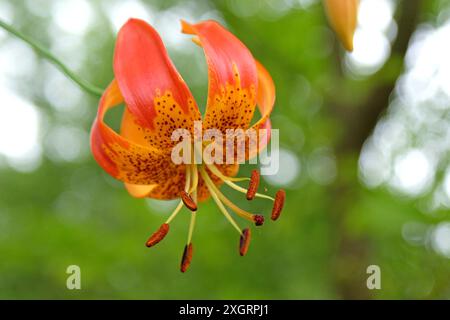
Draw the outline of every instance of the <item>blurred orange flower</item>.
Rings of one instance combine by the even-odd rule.
[[[324,3],[327,14],[329,20],[331,25],[338,36],[345,49],[349,51],[353,51],[353,39],[357,24],[357,16],[358,12],[359,0],[324,0]]]

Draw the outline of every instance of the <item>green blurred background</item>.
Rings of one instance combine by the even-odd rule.
[[[179,264],[188,229],[189,216],[185,210],[173,223],[170,235],[158,246],[150,250],[143,245],[170,212],[175,203],[131,198],[120,183],[106,175],[94,161],[89,151],[89,132],[99,101],[81,90],[25,44],[0,31],[0,299],[46,298],[71,299],[87,298],[166,299],[319,299],[365,298],[450,299],[450,41],[450,0],[362,0],[354,54],[345,53],[328,26],[321,1],[309,0],[146,1],[132,0],[0,0],[0,17],[44,45],[81,76],[103,88],[112,80],[112,57],[117,30],[130,16],[145,19],[159,31],[173,60],[201,105],[206,101],[207,79],[203,53],[180,31],[179,18],[194,22],[210,18],[218,20],[239,37],[272,74],[277,88],[277,100],[273,115],[273,128],[281,128],[280,173],[262,182],[272,195],[280,187],[287,189],[287,202],[281,219],[256,231],[247,257],[238,256],[236,234],[211,201],[201,205],[194,236],[195,254],[189,272],[180,274]],[[81,268],[82,290],[69,291],[66,287],[66,268],[73,263]],[[262,200],[250,204],[224,187],[223,191],[244,208],[269,214],[271,204]],[[367,290],[367,266],[378,265],[381,269],[381,290]],[[248,174],[252,167],[243,167],[242,174]]]

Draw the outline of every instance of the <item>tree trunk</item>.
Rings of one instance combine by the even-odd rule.
[[[333,110],[337,110],[341,128],[346,128],[342,138],[336,149],[336,155],[339,173],[336,182],[330,188],[332,209],[330,208],[334,233],[335,254],[332,258],[332,265],[336,283],[337,293],[342,299],[367,299],[373,295],[366,285],[367,274],[366,269],[373,262],[369,261],[370,239],[365,237],[351,237],[345,225],[347,217],[358,197],[362,188],[358,179],[358,157],[364,143],[372,132],[380,117],[385,111],[389,104],[389,99],[395,87],[396,81],[402,72],[402,68],[398,68],[394,77],[390,77],[390,81],[381,83],[374,87],[361,105],[350,110],[344,106],[337,106],[335,101],[330,101],[329,105],[334,105]],[[406,53],[410,39],[416,27],[420,10],[421,0],[404,0],[399,4],[398,35],[392,47],[392,54],[390,59],[382,69],[372,76],[372,80],[381,78],[387,68],[399,58],[403,59]],[[349,173],[348,168],[354,168]]]

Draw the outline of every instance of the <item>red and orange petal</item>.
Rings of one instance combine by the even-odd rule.
[[[252,127],[259,126],[264,126],[265,123],[269,118],[274,106],[276,97],[275,90],[275,86],[272,78],[269,73],[265,68],[260,62],[256,61],[257,70],[258,74],[258,82],[257,103],[259,110],[261,114],[261,119]]]
[[[176,198],[179,193],[184,189],[185,181],[185,166],[175,167],[171,164],[167,164],[171,169],[173,176],[164,181],[160,181],[159,184],[149,185],[138,185],[125,183],[125,186],[130,195],[136,198],[143,198],[153,196],[153,198],[164,199],[171,199]],[[134,142],[141,145],[149,145],[145,131],[142,127],[137,124],[135,116],[130,112],[128,108],[125,108],[122,120],[121,128],[120,132],[121,136]],[[162,148],[164,153],[172,151],[170,149]]]
[[[91,133],[91,147],[94,157],[99,164],[107,173],[116,178],[127,183],[135,185],[147,185],[158,184],[169,179],[178,173],[178,169],[173,163],[171,159],[170,154],[149,146],[144,146],[118,134],[104,122],[104,117],[107,111],[111,108],[119,105],[123,102],[122,97],[116,81],[113,81],[106,90],[100,102],[98,113],[93,125]]]
[[[196,24],[191,24],[182,21],[182,31],[187,34],[192,34],[196,36],[196,42],[203,47],[207,59],[209,80],[209,88],[207,106],[203,125],[204,129],[215,128],[224,131],[228,129],[248,129],[254,113],[258,88],[257,77],[257,70],[254,58],[245,45],[231,33],[215,21],[206,21]]]
[[[162,41],[157,32],[146,22],[136,19],[130,19],[119,32],[116,44],[114,59],[114,72],[128,111],[132,116],[127,117],[134,123],[135,130],[142,131],[142,137],[146,140],[148,145],[162,149],[169,149],[176,143],[171,140],[172,131],[183,128],[192,131],[194,121],[202,119],[196,103],[188,87],[176,69],[169,57]]]
[[[154,186],[147,196],[150,198],[161,200],[169,200],[179,198],[181,193],[185,188],[185,175],[186,169],[184,165],[177,166],[177,172],[173,176],[169,177],[164,181],[161,181],[158,185]]]
[[[185,172],[186,168],[183,164],[178,167],[178,173],[164,181],[162,181],[158,184],[145,186],[146,185],[139,185],[125,184],[127,191],[134,197],[139,198],[143,198],[147,197],[160,200],[169,200],[179,198],[181,193],[184,189],[185,185]],[[209,191],[201,176],[199,176],[197,191],[197,200],[200,202],[206,201],[210,196]],[[217,165],[218,168],[223,174],[231,177],[236,175],[239,169],[239,164],[233,165]],[[214,175],[207,169],[210,176],[215,185],[219,186],[223,184],[222,180]]]
[[[117,43],[114,67],[119,80],[113,82],[104,95],[100,104],[99,114],[94,124],[92,132],[92,150],[97,161],[109,174],[125,182],[127,190],[135,197],[152,197],[160,199],[172,199],[178,197],[184,186],[185,167],[174,165],[169,156],[173,143],[170,138],[174,129],[184,128],[192,132],[194,120],[200,120],[201,116],[189,90],[170,60],[160,38],[154,29],[143,21],[132,19],[121,30]],[[184,32],[198,34],[199,43],[204,46],[208,60],[210,80],[208,105],[204,128],[217,126],[222,129],[248,127],[257,101],[263,118],[252,128],[270,128],[269,116],[273,106],[275,95],[274,86],[269,74],[259,63],[255,61],[244,45],[230,33],[215,22],[208,21],[195,25],[183,24]],[[108,109],[121,103],[125,100],[127,106],[122,120],[121,137],[103,122],[104,115]],[[200,178],[199,185],[199,200],[206,200],[210,195]],[[228,175],[234,176],[239,166],[224,166],[221,170]],[[258,148],[247,152],[247,156],[255,154],[265,146],[270,136],[266,135],[262,145]],[[216,184],[221,184],[221,180],[212,178]]]
[[[124,183],[126,189],[132,197],[137,198],[144,198],[148,197],[153,190],[158,186],[156,185],[138,185],[126,183]]]
[[[262,117],[250,128],[258,132],[258,143],[255,147],[248,143],[246,144],[247,150],[246,155],[246,159],[251,159],[261,152],[267,145],[270,140],[271,128],[270,115],[274,107],[276,95],[275,90],[275,86],[272,78],[269,73],[262,64],[256,61],[256,63],[258,74],[258,81],[257,104]],[[261,137],[260,134],[264,134]]]

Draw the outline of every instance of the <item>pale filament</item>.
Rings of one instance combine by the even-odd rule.
[[[190,189],[189,192],[190,193],[196,192],[198,185],[198,170],[197,165],[193,164],[191,166],[190,164],[191,170],[192,180],[192,184]],[[196,202],[196,199],[193,200]]]
[[[229,186],[239,192],[246,194],[248,190],[234,183],[233,181],[247,181],[251,179],[249,178],[243,178],[229,177],[223,174],[216,166],[217,165],[212,164],[211,161],[205,161],[205,164],[210,171],[216,176],[222,180]],[[274,201],[274,198],[270,196],[263,194],[257,193],[256,192],[255,197],[267,199]]]
[[[191,183],[191,170],[190,165],[187,165],[186,167],[186,171],[185,175],[186,179],[184,191],[189,192],[190,187]],[[166,224],[170,224],[180,211],[182,208],[184,204],[183,201],[180,200],[180,201],[177,206],[169,217],[166,222]]]
[[[197,165],[193,164],[189,166],[192,178],[192,185],[190,186],[190,190],[191,196],[194,202],[197,204],[197,194],[198,178],[198,174]],[[197,212],[191,212],[191,216],[188,235],[187,242],[188,246],[191,242],[194,229],[196,220]]]
[[[204,168],[205,167],[200,167],[200,173],[210,193],[220,210],[233,227],[237,230],[240,235],[242,234],[241,228],[238,225],[228,212],[218,196],[215,192],[213,186],[213,184],[210,178]]]
[[[214,191],[223,203],[231,209],[237,214],[241,217],[251,222],[254,222],[254,215],[242,209],[237,206],[231,201],[222,193],[220,191],[217,187],[212,181],[208,175],[209,185]]]

